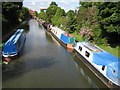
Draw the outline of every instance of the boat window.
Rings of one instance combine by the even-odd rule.
[[[104,71],[105,67],[106,66],[102,66],[102,70]]]
[[[82,51],[82,47],[80,46],[79,45],[79,50]]]
[[[85,56],[89,57],[90,55],[90,53],[86,51],[85,54]]]

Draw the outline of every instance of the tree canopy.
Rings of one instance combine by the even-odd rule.
[[[59,6],[55,3],[57,2],[51,2],[50,6],[52,5]]]
[[[25,7],[22,7],[23,3],[22,5],[22,2],[2,2],[2,33],[3,35],[7,33],[11,32],[11,28],[14,29],[12,28],[18,26],[18,24],[21,24],[19,23],[29,19],[31,17],[29,13],[29,9]]]
[[[70,33],[76,32],[80,35],[81,35],[84,40],[93,41],[98,44],[108,44],[112,45],[114,44],[119,45],[120,43],[118,42],[120,37],[120,2],[82,2],[78,3],[80,4],[79,10],[77,11],[70,10],[66,13],[64,9],[62,9],[54,2],[52,2],[48,8],[46,14],[45,12],[43,17],[46,17],[48,22],[53,24],[69,32]]]
[[[51,19],[55,14],[57,10],[58,7],[56,5],[53,5],[49,6],[46,12],[48,18],[48,22],[52,23],[51,22]]]

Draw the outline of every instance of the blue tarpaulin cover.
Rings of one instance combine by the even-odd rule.
[[[60,38],[64,43],[68,44],[75,43],[75,41],[74,37],[69,37],[63,34],[62,34]]]
[[[118,62],[114,62],[110,64],[109,64],[107,69],[113,68],[114,69],[116,73],[116,77],[120,79],[120,61]],[[111,72],[107,73],[108,74]],[[110,76],[109,74],[108,76]],[[119,58],[119,60],[120,60],[120,59]],[[109,71],[110,71],[110,70],[109,69]]]
[[[68,44],[69,42],[69,37],[66,36],[62,34],[60,38],[63,42]]]
[[[120,86],[120,61],[116,62],[114,62],[108,65],[106,74],[108,78],[109,78],[113,81],[117,83],[116,84]],[[119,60],[120,60],[120,59],[119,58]]]
[[[114,62],[118,62],[118,58],[115,56],[111,54],[106,51],[102,52],[97,52],[93,53],[93,63],[97,64],[98,65],[102,65],[106,66],[111,63]]]
[[[93,53],[93,63],[97,64],[98,65],[107,66],[106,74],[108,78],[112,79],[113,81],[120,85],[120,79],[119,81],[120,77],[120,58],[117,57],[105,51],[103,52],[97,52]]]

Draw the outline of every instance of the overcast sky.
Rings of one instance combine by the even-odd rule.
[[[30,9],[34,10],[38,12],[40,12],[40,9],[44,8],[48,8],[51,2],[54,1],[58,4],[58,6],[65,10],[67,12],[69,10],[73,10],[77,9],[77,8],[79,5],[79,0],[24,0],[23,2],[23,6],[24,6]]]

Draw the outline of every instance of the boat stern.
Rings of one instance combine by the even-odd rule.
[[[8,53],[3,53],[3,55],[2,56],[4,61],[9,62],[13,59],[15,59],[18,55],[18,53],[14,53],[16,52],[10,54]]]
[[[106,74],[108,78],[109,78],[112,83],[120,87],[120,67],[118,63],[120,63],[120,62],[114,62],[110,64],[109,64],[107,68],[107,73]]]

